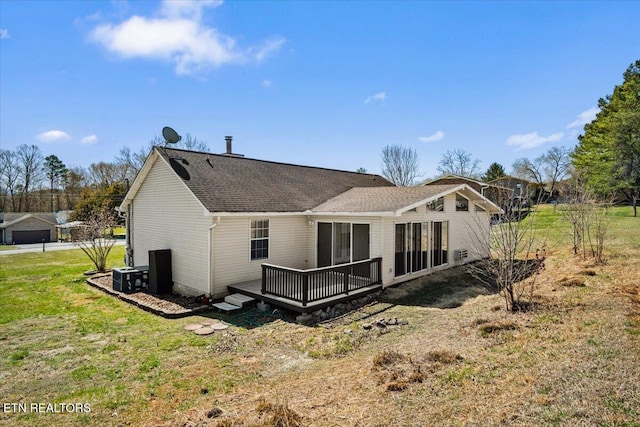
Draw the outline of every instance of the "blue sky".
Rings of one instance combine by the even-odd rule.
[[[44,155],[55,154],[69,166],[112,160],[123,145],[136,151],[168,126],[207,141],[212,152],[224,152],[224,135],[234,135],[234,151],[255,158],[351,170],[361,167],[378,174],[381,170],[380,152],[385,145],[396,144],[417,149],[423,177],[433,177],[443,152],[463,148],[480,160],[482,172],[495,160],[509,170],[518,157],[535,158],[553,146],[573,147],[584,124],[595,116],[598,98],[610,94],[629,64],[640,58],[640,2],[342,2],[175,1],[0,1],[0,147],[10,150],[23,143],[40,145]]]

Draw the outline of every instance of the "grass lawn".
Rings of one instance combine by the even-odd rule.
[[[606,252],[608,264],[600,266],[573,256],[561,217],[551,206],[540,206],[532,216],[539,237],[549,245],[547,268],[537,277],[536,310],[515,314],[504,312],[502,298],[477,283],[461,268],[449,269],[383,292],[377,302],[321,326],[311,327],[278,320],[254,328],[235,322],[230,329],[202,338],[182,329],[201,317],[173,320],[157,317],[87,286],[82,272],[91,268],[89,260],[78,250],[0,256],[0,394],[3,403],[90,403],[90,413],[0,413],[0,425],[33,426],[66,425],[119,425],[304,426],[555,425],[640,426],[640,278],[640,218],[631,218],[631,208],[614,208]],[[378,318],[401,318],[401,326],[367,327]],[[120,265],[124,247],[114,247],[109,265]]]
[[[7,250],[12,250],[18,248],[14,245],[0,245],[0,251]]]

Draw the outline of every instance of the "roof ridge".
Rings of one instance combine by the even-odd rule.
[[[201,151],[188,150],[179,148],[164,147],[156,146],[154,148],[199,154],[213,156],[221,158],[231,158],[241,160],[253,161],[257,162],[288,166],[301,167],[299,168],[316,169],[337,172],[361,175],[369,175],[375,178],[378,177],[391,184],[392,183],[382,176],[377,174],[367,173],[363,173],[355,171],[344,170],[319,166],[304,165],[300,164],[281,162],[269,160],[257,159],[258,158],[232,156],[225,154],[219,154]]]

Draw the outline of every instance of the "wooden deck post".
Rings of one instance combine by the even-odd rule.
[[[309,297],[309,274],[304,272],[303,277],[303,290],[302,301],[302,305],[306,307]]]
[[[344,270],[344,276],[343,280],[344,284],[344,293],[347,294],[349,293],[349,286],[350,270],[354,267],[346,267]]]
[[[267,267],[263,264],[261,265],[262,269],[262,273],[261,292],[262,294],[266,294],[266,271]]]
[[[377,279],[375,283],[380,282],[382,282],[382,258],[377,258]]]

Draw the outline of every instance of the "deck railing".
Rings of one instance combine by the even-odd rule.
[[[381,283],[382,279],[382,257],[367,260],[333,266],[303,270],[267,264],[262,264],[262,294],[270,294],[300,302],[305,306],[310,302],[345,294],[358,289]]]

